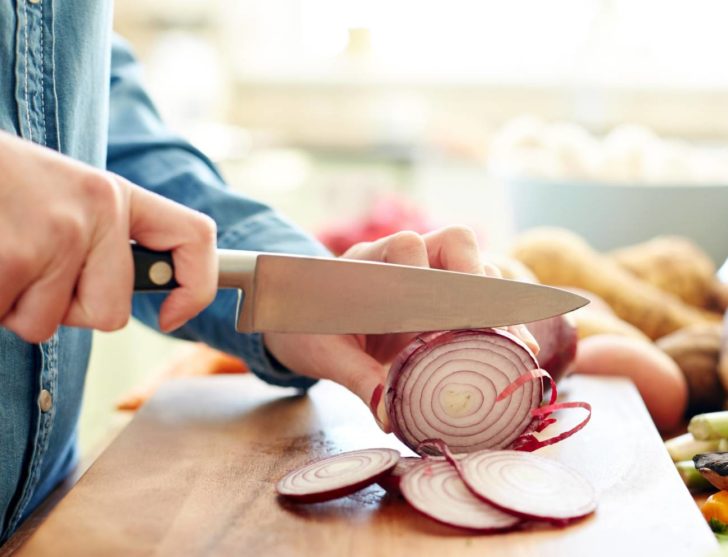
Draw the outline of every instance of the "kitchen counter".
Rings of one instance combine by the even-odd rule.
[[[496,535],[475,535],[435,523],[412,510],[402,500],[374,487],[336,501],[305,506],[279,501],[274,492],[274,482],[290,469],[313,458],[351,449],[380,446],[404,449],[394,437],[380,433],[363,403],[340,387],[323,381],[305,397],[264,385],[252,377],[229,376],[171,381],[157,393],[15,554],[22,556],[69,555],[316,555],[431,555],[460,557],[490,555],[588,556],[609,555],[706,555],[718,545],[675,470],[634,386],[619,378],[572,377],[562,383],[563,398],[590,401],[594,417],[584,430],[560,444],[540,451],[578,469],[594,484],[600,503],[594,515],[564,528],[540,527]],[[565,428],[580,416],[563,411]]]

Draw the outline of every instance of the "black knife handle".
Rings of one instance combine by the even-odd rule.
[[[168,291],[178,286],[174,276],[174,266],[171,252],[164,252],[154,251],[137,244],[131,244],[132,253],[134,265],[134,291]]]

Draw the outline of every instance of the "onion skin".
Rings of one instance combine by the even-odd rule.
[[[539,343],[540,350],[536,357],[540,367],[546,370],[556,382],[565,376],[570,366],[576,358],[578,338],[576,325],[571,317],[566,315],[561,315],[531,323],[527,327]]]
[[[392,363],[386,383],[385,404],[393,432],[401,441],[414,450],[427,438],[442,438],[454,452],[463,453],[489,448],[498,449],[509,447],[521,434],[535,428],[538,421],[529,412],[541,404],[544,386],[541,380],[534,380],[522,385],[517,397],[498,403],[485,398],[489,394],[465,384],[467,396],[480,392],[481,404],[471,414],[484,414],[479,422],[466,422],[462,425],[442,408],[442,394],[450,384],[447,380],[452,379],[457,389],[460,374],[466,375],[479,385],[488,385],[491,391],[496,390],[496,379],[500,384],[499,390],[539,366],[533,354],[519,338],[499,329],[480,329],[427,333],[418,337],[403,350]],[[457,366],[462,358],[482,350],[476,356],[489,356],[484,360],[464,359],[474,363],[469,367],[458,367],[453,372],[441,369],[452,363]],[[425,422],[429,419],[436,423],[423,425],[430,435],[419,435],[410,429],[421,425],[415,418]],[[418,390],[432,398],[424,400],[414,398]],[[419,414],[413,417],[413,413],[421,411],[423,407],[432,414]],[[493,360],[503,364],[503,369],[494,368]],[[436,377],[437,385],[427,383],[429,377]],[[440,355],[444,347],[453,349]],[[497,403],[499,413],[491,412]],[[511,417],[504,417],[506,411],[511,413]],[[442,435],[444,428],[450,432]],[[489,401],[493,406],[485,407]],[[479,424],[486,424],[479,430]],[[430,375],[421,377],[426,372]]]

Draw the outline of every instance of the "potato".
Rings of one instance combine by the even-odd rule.
[[[689,397],[689,406],[688,411],[690,415],[722,409],[726,392],[721,382],[718,369],[721,345],[721,324],[711,324],[687,327],[657,340],[656,345],[675,361],[681,369],[688,383]]]
[[[579,338],[581,339],[600,334],[613,334],[630,337],[649,342],[649,338],[637,328],[616,316],[610,312],[608,313],[600,309],[592,309],[591,304],[572,313],[577,329]]]
[[[721,295],[725,288],[717,281],[715,265],[709,256],[698,246],[687,238],[680,236],[658,236],[648,241],[616,250],[611,253],[610,257],[624,268],[640,278],[694,306],[722,311],[726,309],[726,299]]]
[[[673,431],[679,426],[685,414],[688,400],[688,390],[686,381],[678,366],[672,359],[651,343],[629,337],[614,335],[595,335],[579,342],[574,368],[574,373],[593,375],[608,375],[628,377],[633,381],[659,431],[666,433]]]
[[[605,300],[617,316],[637,327],[653,340],[687,326],[700,323],[720,321],[719,315],[686,304],[678,298],[635,276],[610,258],[595,251],[579,236],[565,229],[553,228],[537,228],[520,235],[512,249],[512,255],[529,267],[543,284],[558,286],[573,286],[593,292]]]
[[[560,286],[557,287],[581,296],[589,300],[589,304],[576,311],[588,310],[592,310],[613,315],[615,314],[609,304],[604,299],[592,292],[579,287],[558,285]]]

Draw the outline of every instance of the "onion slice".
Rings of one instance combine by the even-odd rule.
[[[563,524],[591,513],[596,509],[595,492],[589,482],[573,469],[557,461],[531,453],[513,450],[499,451],[483,451],[470,454],[454,463],[466,485],[477,497],[503,511],[518,517],[543,520],[558,524]]]
[[[399,461],[400,455],[398,451],[386,448],[376,448],[343,453],[307,464],[290,472],[278,481],[276,489],[279,494],[300,503],[308,503],[319,502],[345,496],[376,482],[390,471]]]
[[[434,461],[429,458],[410,470],[401,478],[400,489],[407,502],[421,513],[437,521],[453,526],[481,531],[498,531],[513,528],[521,522],[519,518],[499,510],[485,503],[471,493],[460,477],[455,467],[449,462],[440,460]]]
[[[423,459],[419,457],[400,457],[396,465],[386,474],[381,477],[377,482],[382,488],[391,493],[399,493],[400,489],[401,479],[407,472],[423,462]]]
[[[509,448],[523,432],[533,431],[540,421],[530,413],[541,404],[543,393],[543,380],[530,372],[539,366],[531,351],[517,337],[498,329],[484,329],[438,332],[421,335],[399,354],[391,366],[386,385],[385,403],[394,434],[413,450],[425,439],[442,439],[454,453],[464,453],[487,449]],[[507,396],[498,396],[522,377],[527,377],[514,388],[510,389]]]

